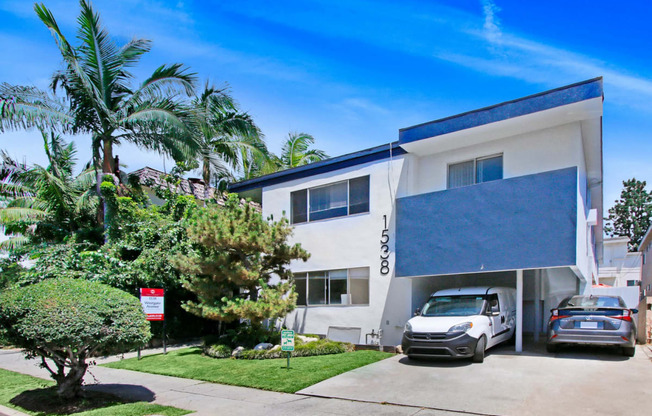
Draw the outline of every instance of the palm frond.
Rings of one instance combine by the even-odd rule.
[[[196,80],[196,73],[187,72],[190,70],[181,64],[173,64],[169,65],[163,65],[157,68],[148,79],[146,79],[125,105],[133,105],[136,101],[146,99],[153,95],[174,95],[180,92],[183,92],[190,97],[194,92]]]
[[[10,129],[30,129],[35,127],[43,129],[59,129],[69,132],[74,121],[69,112],[65,103],[51,96],[35,87],[23,86],[13,86],[3,82],[0,86],[0,132]]]
[[[29,237],[21,235],[10,235],[8,239],[0,242],[0,250],[13,251],[27,245],[30,241]]]
[[[133,66],[139,62],[141,56],[151,50],[151,41],[144,39],[132,39],[131,41],[121,47],[118,53],[122,60],[124,66],[129,67]]]
[[[94,83],[86,72],[84,64],[78,55],[77,52],[71,45],[61,31],[52,13],[46,8],[44,4],[36,4],[34,8],[37,15],[50,31],[54,37],[61,54],[67,66],[65,73],[66,81],[66,90],[71,100],[71,105],[76,118],[82,119],[90,125],[89,106],[99,113],[107,117],[111,117],[111,113],[104,98],[106,98]],[[83,10],[91,7],[83,0],[80,3]],[[83,11],[79,18],[80,25],[85,18],[86,20],[86,15]],[[77,119],[76,127],[84,126]],[[87,26],[93,24],[88,22]]]
[[[48,215],[48,213],[44,211],[38,209],[22,207],[8,207],[6,208],[0,209],[0,223],[4,224],[17,221],[30,222],[34,220],[46,218]]]
[[[314,137],[306,133],[290,133],[287,140],[283,145],[280,159],[284,169],[291,168],[326,159],[328,156],[324,151],[311,148],[315,141]]]

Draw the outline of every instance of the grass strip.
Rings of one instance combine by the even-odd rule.
[[[78,400],[66,406],[57,396],[54,382],[6,370],[0,368],[0,404],[31,415],[40,416],[58,415],[67,414],[77,416],[142,416],[154,414],[168,416],[180,416],[190,413],[190,411],[182,409],[143,402],[136,402],[126,403],[118,397],[93,392],[87,399]],[[93,409],[78,412],[63,409],[71,409],[76,407]],[[101,399],[100,403],[93,403],[99,396]],[[16,401],[24,404],[23,406],[15,405]],[[96,408],[98,404],[103,407]]]
[[[239,386],[289,393],[293,393],[334,376],[388,358],[394,354],[375,351],[357,351],[339,354],[292,358],[289,371],[286,367],[287,359],[249,360],[219,359],[203,356],[200,348],[188,348],[170,352],[166,355],[160,354],[145,356],[139,361],[133,358],[103,365],[107,367],[130,370]]]

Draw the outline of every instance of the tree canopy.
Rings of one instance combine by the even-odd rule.
[[[184,308],[191,313],[210,319],[227,322],[239,319],[248,319],[253,325],[261,324],[264,319],[280,317],[295,308],[296,294],[293,289],[291,273],[288,266],[292,260],[300,259],[306,261],[310,255],[298,244],[288,245],[287,240],[293,230],[285,217],[279,221],[267,220],[249,204],[244,204],[234,195],[229,195],[224,207],[210,206],[195,213],[188,226],[188,235],[195,248],[193,252],[177,258],[175,264],[188,278],[184,285],[187,289],[196,294],[198,301],[186,301]],[[276,282],[272,283],[272,275],[276,276]]]
[[[21,288],[15,288],[0,294],[0,329],[6,339],[25,350],[29,357],[41,357],[41,367],[46,369],[57,383],[59,395],[64,398],[71,398],[80,394],[82,380],[88,366],[86,360],[101,350],[117,352],[143,345],[150,337],[149,324],[137,298],[124,292],[103,284],[81,280],[65,279],[54,279]],[[55,364],[53,369],[46,359],[50,360]]]
[[[633,178],[623,182],[623,189],[619,198],[613,207],[608,210],[609,214],[605,228],[605,232],[611,236],[622,236],[629,237],[630,241],[628,246],[630,251],[634,251],[638,250],[641,241],[651,224],[652,208],[652,194],[645,189],[646,185],[646,181],[640,181]]]

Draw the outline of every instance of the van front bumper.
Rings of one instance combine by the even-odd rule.
[[[472,337],[466,333],[426,333],[404,332],[402,342],[402,347],[403,353],[410,356],[429,357],[438,357],[467,358],[473,356],[478,339]]]

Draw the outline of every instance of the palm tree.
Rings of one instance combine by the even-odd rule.
[[[269,153],[263,139],[262,134],[249,114],[240,111],[235,101],[226,89],[219,89],[206,83],[203,93],[193,99],[192,103],[198,123],[199,140],[201,144],[199,155],[203,180],[207,185],[213,183],[218,185],[224,181],[232,180],[240,172],[245,172],[252,163],[264,164],[270,160]]]
[[[57,127],[63,130],[90,133],[94,168],[106,173],[115,173],[113,148],[125,140],[145,149],[157,151],[178,159],[194,154],[199,146],[192,134],[192,113],[181,98],[183,94],[192,95],[196,77],[179,64],[161,66],[135,90],[129,82],[133,76],[129,71],[151,47],[151,41],[136,38],[119,48],[101,25],[99,16],[86,0],[80,0],[81,13],[78,19],[79,27],[77,37],[82,43],[74,48],[62,33],[52,13],[42,4],[35,4],[35,13],[52,33],[65,63],[64,69],[53,76],[52,90],[63,89],[70,106],[69,115],[62,103],[33,88],[25,87],[12,87],[5,84],[0,91],[0,106],[1,128]]]
[[[329,157],[324,151],[310,148],[315,142],[314,137],[309,134],[296,132],[289,134],[287,139],[282,148],[281,154],[277,161],[279,170],[292,168],[323,160]]]
[[[48,133],[42,131],[44,149],[49,163],[47,167],[36,165],[28,167],[24,164],[18,163],[2,152],[3,161],[2,176],[0,184],[0,194],[6,202],[0,210],[0,225],[13,237],[1,244],[1,248],[15,248],[27,243],[33,238],[48,241],[59,241],[77,231],[97,228],[94,213],[99,202],[95,192],[95,173],[89,165],[77,176],[72,175],[76,159],[76,151],[73,143],[65,143],[58,134],[52,132]]]

